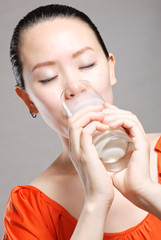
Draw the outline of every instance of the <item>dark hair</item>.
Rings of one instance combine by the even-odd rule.
[[[20,20],[18,24],[14,30],[10,45],[10,58],[12,65],[13,70],[16,80],[18,86],[22,88],[25,88],[22,73],[22,64],[20,56],[21,35],[24,30],[42,21],[48,20],[53,18],[62,17],[73,17],[83,21],[88,24],[95,34],[103,50],[103,51],[107,58],[109,57],[109,54],[97,28],[89,18],[87,15],[82,12],[78,10],[68,6],[55,4],[51,4],[51,5],[42,6],[28,13],[25,17]]]

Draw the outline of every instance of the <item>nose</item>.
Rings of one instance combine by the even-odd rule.
[[[83,107],[93,104],[103,104],[104,102],[103,98],[97,92],[92,86],[91,83],[88,82],[84,80],[81,81],[71,82],[63,92],[61,96],[62,104],[66,112],[68,117],[72,116],[72,114],[76,112]]]
[[[67,100],[71,100],[73,98],[78,96],[83,93],[87,91],[87,83],[79,81],[78,81],[76,82],[75,82],[69,85],[64,91],[64,98]]]

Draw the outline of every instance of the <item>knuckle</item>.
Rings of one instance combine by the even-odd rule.
[[[68,118],[68,125],[71,125],[73,123],[72,118]]]
[[[75,127],[72,125],[68,127],[69,136],[71,137],[76,131],[76,127]]]
[[[90,112],[88,115],[89,120],[94,121],[96,119],[101,118],[99,117],[103,116],[105,115],[101,112]]]
[[[86,135],[88,132],[86,128],[82,128],[81,134],[84,135]]]
[[[87,115],[89,121],[92,119],[94,114],[92,113],[94,112],[89,112]]]
[[[83,152],[82,151],[80,159],[80,163],[84,166],[87,166],[88,161],[87,158],[86,154]]]
[[[68,121],[68,126],[69,130],[73,130],[75,127],[75,125],[71,118],[69,118]]]

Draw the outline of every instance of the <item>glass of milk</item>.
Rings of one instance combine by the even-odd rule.
[[[99,158],[104,164],[107,170],[111,172],[117,172],[122,170],[126,168],[128,164],[129,160],[134,149],[134,146],[132,140],[123,128],[119,128],[115,130],[111,129],[106,130],[105,132],[101,132],[97,131],[93,136],[93,142],[95,146],[98,153]],[[75,81],[67,86],[63,91],[61,95],[61,99],[63,107],[65,110],[68,117],[70,117],[76,112],[80,109],[86,106],[93,104],[104,104],[104,100],[101,96],[91,84],[90,82],[86,81]]]

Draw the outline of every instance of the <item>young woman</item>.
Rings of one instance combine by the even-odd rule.
[[[10,55],[14,73],[17,81],[16,90],[17,95],[24,101],[33,117],[40,113],[42,117],[49,126],[58,133],[63,145],[63,152],[45,171],[27,186],[18,186],[13,189],[7,204],[4,222],[5,228],[4,239],[74,239],[79,240],[122,239],[126,240],[135,239],[161,239],[161,185],[157,182],[161,181],[161,141],[160,134],[145,134],[143,127],[135,115],[127,111],[122,110],[112,105],[113,101],[112,87],[116,82],[114,68],[115,62],[113,54],[109,54],[97,29],[86,15],[70,7],[58,5],[49,5],[34,10],[24,17],[16,27],[11,42]],[[92,136],[95,131],[104,131],[109,127],[115,129],[123,127],[133,140],[135,149],[130,159],[127,169],[117,173],[109,173],[99,158],[92,141]],[[79,84],[80,79],[92,82],[105,100],[104,108],[100,105],[91,105],[83,108],[68,119],[61,103],[60,96],[63,89],[71,82],[75,81]]]

